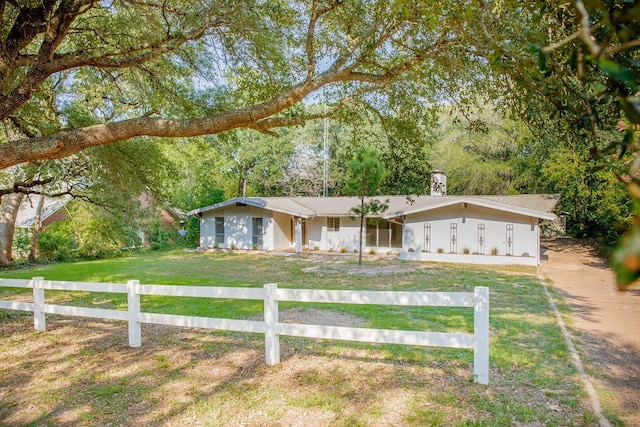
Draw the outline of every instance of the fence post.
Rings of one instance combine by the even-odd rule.
[[[475,381],[481,384],[488,384],[489,378],[489,287],[474,287],[474,373]]]
[[[278,302],[276,297],[277,289],[277,284],[274,283],[264,284],[265,295],[264,300],[265,343],[266,363],[269,365],[275,365],[280,363],[280,355],[279,336],[277,335],[278,313]]]
[[[128,324],[129,346],[132,347],[141,347],[141,323],[139,322],[140,304],[140,296],[138,292],[139,280],[127,280],[128,302]]]
[[[35,277],[32,279],[33,295],[34,328],[37,331],[46,331],[46,322],[44,310],[45,298],[44,290],[41,285],[44,278],[42,277]]]

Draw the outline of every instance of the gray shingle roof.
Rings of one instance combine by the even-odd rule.
[[[420,212],[461,203],[465,203],[546,219],[554,219],[552,212],[559,199],[559,195],[547,194],[525,194],[527,195],[484,196],[373,196],[377,199],[383,201],[388,200],[389,208],[382,216],[388,218]],[[188,212],[189,216],[238,204],[253,206],[306,218],[320,216],[324,217],[335,216],[348,216],[351,208],[359,205],[360,201],[358,197],[244,197],[232,199]]]

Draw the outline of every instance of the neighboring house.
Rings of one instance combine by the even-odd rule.
[[[158,219],[159,221],[159,225],[166,230],[170,230],[173,228],[183,227],[186,219],[185,213],[177,208],[173,208],[164,204],[159,204],[153,196],[147,193],[142,193],[138,198],[141,210],[151,214],[151,218]],[[142,244],[144,247],[148,242],[148,237],[147,233],[142,229],[137,232]]]
[[[152,197],[146,193],[139,195],[140,211],[150,213],[152,218],[157,218],[161,227],[168,230],[174,227],[181,227],[185,220],[185,214],[180,210],[166,206],[159,206]],[[64,220],[68,218],[67,204],[72,200],[72,196],[64,196],[56,198],[46,197],[41,216],[41,227],[44,228],[56,222]],[[15,227],[18,232],[26,233],[31,231],[34,227],[37,208],[41,195],[30,195],[25,197],[19,209]],[[146,243],[148,237],[145,231],[141,229],[137,233],[141,240],[143,245]]]
[[[53,223],[67,219],[68,215],[66,206],[72,198],[69,195],[56,198],[45,198],[40,220],[42,228],[49,226]],[[16,220],[15,227],[18,230],[32,230],[35,226],[36,213],[39,202],[42,195],[29,195],[24,198],[20,206]]]
[[[446,196],[446,178],[443,182],[435,180],[431,196],[375,196],[380,200],[388,200],[389,208],[371,221],[367,221],[363,247],[368,251],[400,253],[401,259],[487,264],[514,264],[537,265],[540,259],[540,219],[551,220],[556,218],[552,212],[558,200],[558,195],[474,196]],[[359,197],[240,197],[188,212],[200,218],[200,246],[206,248],[218,247],[226,248],[274,250],[293,248],[299,253],[304,246],[311,249],[357,251],[359,247],[359,219],[350,217],[350,209],[359,205]]]

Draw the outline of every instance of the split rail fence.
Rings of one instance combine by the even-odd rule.
[[[129,347],[140,347],[142,343],[141,323],[258,333],[265,334],[266,364],[273,365],[280,363],[280,335],[326,339],[421,346],[433,346],[474,350],[474,377],[476,382],[488,385],[489,375],[489,289],[485,287],[475,287],[473,292],[418,292],[292,289],[279,288],[273,283],[266,284],[261,288],[211,287],[201,286],[174,286],[142,284],[137,280],[130,280],[126,283],[79,282],[46,280],[42,277],[35,277],[30,280],[0,278],[0,287],[33,288],[33,302],[0,301],[0,309],[28,311],[34,313],[34,328],[38,331],[46,331],[46,314],[52,314],[128,321]],[[373,304],[380,305],[461,307],[474,308],[474,333],[449,333],[361,328],[285,323],[279,323],[278,306],[279,301],[317,303]],[[243,320],[149,313],[140,311],[140,295],[264,300],[264,321]],[[119,293],[128,294],[128,311],[45,304],[45,290],[56,290]]]

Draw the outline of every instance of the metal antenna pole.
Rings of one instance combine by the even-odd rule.
[[[323,150],[323,196],[327,198],[328,192],[328,155],[329,157],[328,148],[328,142],[329,122],[327,116],[324,119],[324,127]],[[327,105],[325,102],[324,108],[325,116],[327,112]]]

